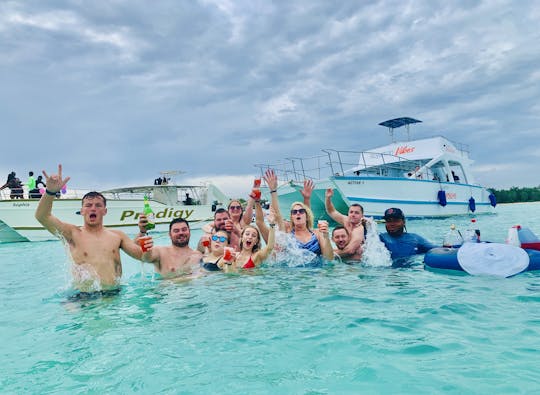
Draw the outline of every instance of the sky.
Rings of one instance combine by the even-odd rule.
[[[258,0],[64,1],[0,1],[0,112],[2,135],[1,178],[13,170],[24,182],[29,170],[54,172],[58,163],[62,163],[71,188],[100,189],[153,182],[162,170],[183,170],[183,182],[214,181],[228,196],[244,197],[259,171],[254,164],[275,163],[289,157],[320,155],[322,149],[367,150],[390,142],[388,131],[377,123],[404,115],[423,121],[410,127],[413,139],[441,135],[469,146],[476,181],[488,187],[540,186],[540,28],[540,1],[339,1],[317,0],[283,1]]]

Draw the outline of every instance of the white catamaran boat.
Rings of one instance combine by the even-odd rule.
[[[107,199],[107,213],[104,218],[104,226],[120,229],[129,234],[134,234],[138,232],[137,226],[139,213],[143,210],[143,199],[145,195],[149,197],[149,203],[156,216],[156,232],[166,232],[170,221],[177,217],[185,218],[189,222],[192,229],[196,229],[213,219],[213,214],[216,209],[230,200],[214,184],[200,185],[175,185],[174,176],[182,172],[176,171],[161,172],[164,179],[169,181],[165,184],[124,187],[100,191]],[[7,190],[2,190],[0,197],[0,242],[43,241],[57,238],[44,229],[34,216],[39,199],[10,199]],[[82,219],[79,214],[81,206],[81,199],[86,191],[75,191],[59,197],[53,204],[53,214],[61,220],[70,223],[82,225]]]
[[[416,140],[394,141],[394,129],[405,126],[409,137],[409,125],[421,121],[411,118],[397,118],[378,124],[389,128],[393,143],[367,151],[341,151],[330,149],[323,149],[324,154],[307,158],[287,158],[285,162],[272,165],[254,165],[263,171],[269,168],[274,168],[281,182],[278,193],[281,209],[287,211],[293,201],[302,201],[304,197],[298,192],[302,189],[304,179],[312,179],[315,184],[311,204],[315,217],[319,219],[328,219],[324,205],[326,188],[334,188],[333,204],[340,212],[346,213],[351,204],[358,203],[363,206],[365,215],[380,218],[388,207],[400,207],[408,218],[423,217],[446,217],[456,215],[492,213],[496,204],[494,195],[480,185],[476,184],[470,167],[472,163],[467,147],[440,136]]]

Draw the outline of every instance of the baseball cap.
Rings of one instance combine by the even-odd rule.
[[[389,218],[394,218],[401,219],[405,220],[405,217],[401,209],[397,208],[390,208],[386,210],[383,217],[385,220]]]

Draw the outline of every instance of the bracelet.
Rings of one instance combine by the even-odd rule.
[[[277,189],[273,190],[270,190],[270,193],[274,193],[277,192]]]
[[[57,196],[55,195],[59,192],[53,192],[47,189],[45,191],[47,195],[53,196]]]

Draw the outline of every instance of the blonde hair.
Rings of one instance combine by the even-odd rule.
[[[302,208],[306,210],[306,227],[309,229],[313,229],[314,217],[312,210],[306,205],[302,202],[297,201],[292,203],[291,206],[290,210],[292,210],[294,206],[300,205]],[[292,219],[292,215],[290,218],[291,222],[292,223],[293,223]]]

